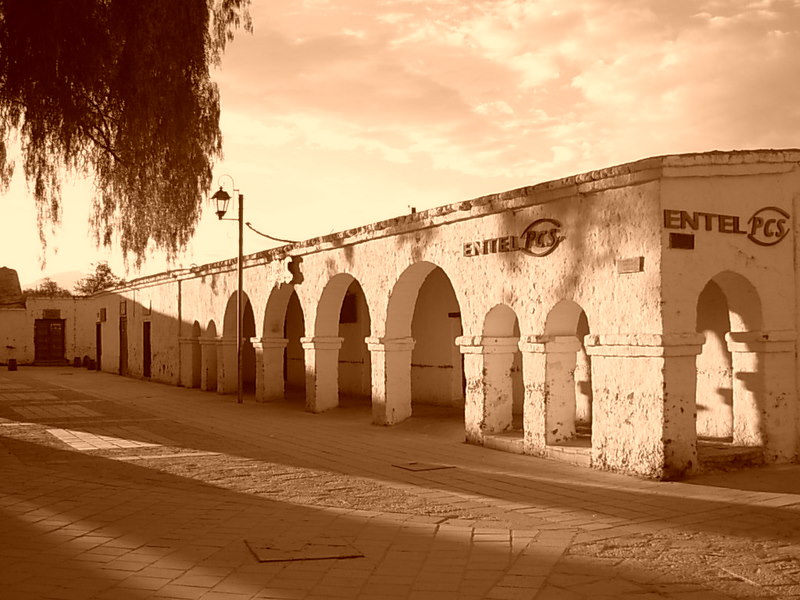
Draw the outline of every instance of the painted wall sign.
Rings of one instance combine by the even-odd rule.
[[[777,207],[768,206],[757,210],[745,223],[740,216],[701,212],[691,212],[680,210],[664,209],[663,214],[664,220],[663,225],[665,229],[718,231],[719,233],[746,235],[749,240],[756,244],[763,246],[771,246],[779,243],[789,234],[789,228],[790,214]]]
[[[557,219],[543,218],[534,221],[528,225],[519,237],[512,235],[482,240],[465,242],[462,248],[463,257],[472,257],[489,254],[519,251],[537,257],[543,257],[552,253],[565,238],[562,234],[562,225]]]

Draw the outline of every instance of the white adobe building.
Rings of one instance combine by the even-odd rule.
[[[759,450],[767,461],[793,461],[798,451],[796,320],[798,316],[796,263],[798,252],[796,216],[800,199],[800,150],[763,150],[659,157],[450,205],[247,256],[244,262],[244,382],[263,403],[301,393],[308,411],[319,412],[337,407],[341,393],[371,405],[374,424],[392,425],[409,417],[420,403],[462,408],[467,442],[538,456],[563,457],[595,467],[655,478],[680,477],[698,468],[698,438]],[[91,319],[77,328],[94,333],[93,353],[101,369],[221,393],[236,392],[236,263],[232,260],[143,278],[92,298]]]

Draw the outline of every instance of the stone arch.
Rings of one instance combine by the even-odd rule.
[[[386,315],[385,336],[390,339],[411,337],[411,326],[419,290],[430,273],[439,267],[432,263],[423,261],[411,265],[402,273],[393,287],[389,297]]]
[[[581,315],[585,318],[585,313],[580,305],[570,300],[562,300],[555,305],[550,311],[547,316],[545,326],[545,335],[550,336],[565,336],[576,335]]]
[[[222,393],[231,393],[236,392],[238,385],[236,337],[237,323],[237,295],[234,291],[229,298],[226,307],[223,320],[222,353],[223,357],[218,385],[218,390]],[[253,307],[247,294],[242,291],[242,336],[243,340],[241,352],[243,388],[245,392],[251,392],[255,389],[256,375],[256,362],[255,349],[251,340],[256,335],[255,318]]]
[[[263,401],[305,398],[305,369],[304,352],[301,341],[305,334],[305,323],[302,308],[294,286],[284,284],[273,287],[266,302],[262,324],[262,337],[253,339],[256,350],[256,400]]]
[[[369,336],[371,331],[371,318],[369,308],[365,294],[359,282],[354,279],[347,288],[343,297],[339,315],[338,337],[342,338],[342,345],[339,351],[339,370],[338,377],[340,394],[352,398],[371,399],[371,359],[366,340]]]
[[[514,331],[516,328],[516,336],[519,337],[519,323],[516,313],[508,305],[502,304],[497,304],[486,315],[483,326],[483,336],[502,337],[515,335]]]
[[[353,276],[347,273],[338,273],[331,278],[325,286],[318,302],[313,332],[316,337],[327,337],[338,336],[339,320],[343,300],[348,289],[355,280]]]
[[[545,323],[545,373],[546,383],[545,406],[545,437],[547,445],[558,445],[566,442],[591,445],[593,390],[591,378],[591,360],[585,348],[585,338],[590,332],[588,317],[580,305],[571,300],[561,300],[549,311]]]
[[[327,282],[320,296],[316,309],[312,337],[304,338],[303,344],[306,351],[307,365],[306,403],[309,410],[319,412],[338,406],[340,395],[371,398],[371,360],[366,341],[371,329],[369,307],[363,290],[359,282],[350,273],[338,273]]]
[[[284,332],[287,308],[292,296],[297,297],[294,286],[288,285],[280,285],[274,287],[271,291],[267,300],[262,328],[262,338],[280,338],[284,337]]]
[[[306,382],[305,355],[301,340],[305,335],[305,319],[301,303],[295,290],[292,290],[286,302],[283,319],[283,338],[287,341],[283,353],[283,377],[285,388],[290,396],[305,398]]]
[[[463,360],[454,339],[462,334],[461,304],[449,277],[441,268],[431,262],[421,261],[411,265],[403,271],[391,289],[386,307],[385,322],[372,324],[375,337],[370,338],[373,366],[373,421],[380,424],[394,424],[412,415],[412,399],[418,403],[457,406],[463,410],[465,385]]]
[[[420,283],[414,301],[410,330],[414,345],[411,355],[411,399],[413,403],[463,408],[465,400],[465,385],[463,359],[456,340],[463,332],[460,304],[451,280],[442,268],[436,267],[431,269]]]
[[[731,271],[723,271],[711,277],[696,298],[696,331],[705,337],[702,349],[696,360],[696,433],[701,454],[711,449],[710,444],[726,443],[736,446],[761,446],[765,443],[763,414],[766,409],[766,395],[759,355],[749,350],[746,344],[738,344],[736,339],[761,332],[763,317],[760,294],[746,277]]]
[[[724,295],[728,305],[731,332],[754,331],[761,331],[763,324],[763,316],[760,295],[754,285],[745,277],[733,271],[722,271],[714,276],[709,280],[718,285]]]

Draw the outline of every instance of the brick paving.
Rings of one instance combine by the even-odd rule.
[[[367,404],[350,398],[338,409],[315,416],[295,402],[235,404],[235,398],[76,369],[23,367],[0,377],[0,597],[14,599],[321,599],[464,598],[562,600],[597,598],[653,599],[800,598],[800,468],[794,465],[704,476],[684,483],[651,482],[463,444],[463,424],[449,411],[419,407],[411,421],[389,428],[372,426]],[[292,549],[336,539],[358,550],[359,558],[259,562],[249,547],[265,541]],[[400,468],[411,462],[446,468],[427,470]]]

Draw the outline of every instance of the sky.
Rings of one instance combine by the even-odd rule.
[[[214,75],[221,92],[224,159],[215,167],[215,180],[228,174],[245,200],[245,220],[261,231],[281,238],[302,240],[408,213],[411,206],[421,210],[658,155],[736,149],[800,147],[800,0],[638,0],[281,0],[252,0],[253,34],[239,32]],[[63,223],[43,250],[37,236],[32,199],[18,175],[6,197],[0,262],[18,270],[22,284],[64,271],[89,272],[94,261],[107,260],[116,273],[129,278],[232,257],[236,254],[237,223],[215,219],[211,202],[186,253],[171,266],[155,252],[140,271],[128,270],[118,251],[95,249],[87,226],[91,185],[80,180],[66,186]],[[254,252],[277,245],[245,229],[245,252]],[[232,191],[228,177],[219,181]]]

